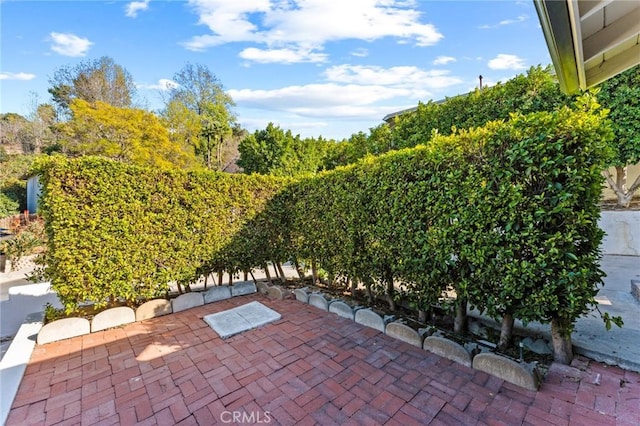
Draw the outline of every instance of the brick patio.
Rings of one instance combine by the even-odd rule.
[[[7,425],[58,424],[82,424],[209,425],[219,423],[307,424],[400,425],[426,424],[471,425],[479,424],[502,425],[638,425],[640,421],[640,374],[577,358],[573,367],[553,366],[538,392],[528,391],[478,371],[464,367],[355,323],[294,300],[271,300],[259,294],[229,299],[178,313],[42,346],[36,346],[8,418]],[[202,320],[203,316],[254,301],[259,301],[283,315],[280,321],[223,340]]]

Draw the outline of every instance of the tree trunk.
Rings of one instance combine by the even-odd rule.
[[[207,283],[209,275],[210,274],[205,274],[204,284],[204,288],[206,291],[207,287]]]
[[[394,290],[393,276],[391,270],[387,267],[385,271],[385,279],[386,285],[385,294],[387,298],[389,305],[389,309],[396,312],[397,307],[394,298]]]
[[[265,273],[268,282],[270,285],[274,285],[273,284],[270,273],[268,268],[268,264],[266,264],[263,266]]]
[[[327,280],[328,288],[331,289],[334,287],[335,280],[335,276],[333,273],[329,273],[328,276]]]
[[[232,286],[233,284],[233,273],[229,272],[229,286]]]
[[[573,358],[573,354],[571,336],[569,332],[569,324],[557,318],[553,318],[551,322],[551,334],[554,353],[554,361],[561,364],[569,365]]]
[[[303,271],[298,263],[294,261],[294,266],[296,271],[298,275],[300,280],[303,281],[305,277],[304,275],[304,271]]]
[[[628,166],[616,166],[616,175],[614,180],[610,172],[606,170],[602,173],[606,180],[610,188],[615,194],[617,198],[617,205],[624,208],[629,207],[631,201],[636,190],[640,188],[640,174],[631,186],[627,189],[627,178]]]
[[[373,302],[374,296],[373,298],[372,285],[372,280],[368,277],[367,277],[363,279],[365,286],[368,303],[370,304]]]
[[[276,262],[274,261],[272,261],[274,273],[275,277],[277,280],[281,280],[281,278],[279,274],[278,270],[276,266]]]
[[[456,300],[456,313],[454,321],[454,332],[457,333],[462,334],[466,333],[467,329],[467,302],[466,298],[460,298]]]
[[[514,323],[514,319],[513,315],[509,313],[505,313],[502,319],[501,330],[499,341],[497,346],[499,350],[504,350],[510,346],[512,339],[512,335]]]
[[[183,294],[182,285],[181,286],[180,282],[176,282],[177,286],[177,287],[179,294]]]
[[[223,138],[221,134],[220,139],[220,141],[217,146],[217,170],[219,171],[223,170],[221,169],[222,161],[222,152]]]
[[[243,271],[243,281],[247,281],[248,279],[248,273],[247,271]]]
[[[427,311],[421,310],[422,309],[418,310],[418,322],[425,323],[427,322]]]
[[[358,280],[356,279],[352,279],[354,280],[350,280],[351,292],[351,296],[355,298],[358,284]]]
[[[286,282],[286,277],[283,269],[281,264],[280,263],[276,263],[277,268],[281,278],[281,280],[283,283]]]
[[[257,284],[257,281],[255,277],[256,276],[254,276],[252,271],[249,271],[250,274],[255,284],[256,282]]]
[[[314,284],[318,283],[319,279],[318,275],[316,262],[313,260],[312,259],[311,267],[312,271],[312,275],[313,283]]]

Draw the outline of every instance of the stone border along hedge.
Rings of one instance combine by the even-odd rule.
[[[476,369],[527,389],[536,391],[540,383],[540,377],[535,363],[523,364],[493,353],[480,353],[474,356],[464,346],[443,337],[433,335],[432,329],[428,328],[417,331],[391,316],[382,317],[369,308],[360,306],[352,307],[340,299],[329,299],[322,293],[308,293],[307,288],[296,288],[293,293],[278,286],[270,286],[263,282],[246,281],[237,283],[232,286],[216,286],[201,292],[193,292],[182,294],[170,301],[163,299],[154,299],[143,304],[135,310],[128,307],[118,307],[105,310],[95,315],[91,321],[84,318],[66,318],[54,321],[43,326],[37,336],[37,344],[43,344],[87,334],[143,320],[178,312],[202,305],[258,292],[274,299],[283,300],[295,296],[297,300],[379,331],[391,337],[413,345],[468,367]]]
[[[530,390],[537,391],[541,380],[541,376],[536,363],[521,363],[497,354],[488,352],[483,347],[483,352],[474,355],[464,346],[442,336],[433,335],[433,328],[415,330],[391,316],[382,317],[369,308],[358,306],[352,307],[340,299],[330,299],[324,294],[318,292],[308,293],[308,288],[299,288],[294,290],[295,298],[299,301],[311,305],[328,312],[332,312],[344,318],[350,319],[360,324],[377,330],[391,337],[424,349],[440,356],[461,364],[467,367],[482,371],[506,381]]]
[[[144,303],[135,310],[128,307],[118,307],[105,310],[95,315],[92,320],[77,317],[60,319],[44,325],[38,334],[37,339],[37,344],[44,344],[73,337],[79,336],[139,321],[182,311],[195,307],[235,297],[254,293],[258,291],[256,283],[249,281],[236,282],[233,286],[216,286],[200,292],[191,292],[182,294],[170,300],[162,299],[155,299]]]

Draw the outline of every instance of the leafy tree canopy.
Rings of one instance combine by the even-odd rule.
[[[125,108],[133,106],[133,99],[136,93],[136,87],[130,73],[123,67],[115,63],[112,58],[105,56],[98,59],[82,62],[75,66],[65,66],[58,69],[49,81],[52,86],[48,90],[61,113],[68,114],[71,103],[74,99],[80,99],[91,103],[99,101],[117,107]]]
[[[269,174],[279,176],[292,176],[304,173],[315,173],[323,167],[329,146],[334,145],[335,142],[326,140],[321,137],[316,138],[301,139],[299,135],[294,136],[290,130],[286,131],[270,122],[265,129],[256,131],[242,140],[238,148],[240,155],[238,165],[243,168],[245,173]]]
[[[68,122],[60,124],[58,128],[62,136],[61,144],[64,152],[72,156],[97,155],[132,164],[152,166],[165,169],[176,167],[184,168],[193,167],[196,163],[194,155],[185,151],[178,145],[170,140],[168,131],[157,116],[150,112],[139,109],[116,107],[100,101],[91,104],[83,100],[77,99],[71,102],[72,117]]]
[[[163,116],[171,130],[172,139],[183,145],[190,145],[208,168],[221,169],[224,163],[225,141],[230,139],[236,119],[230,108],[235,105],[231,97],[224,92],[222,84],[214,74],[204,65],[187,63],[184,68],[174,75],[173,79],[176,85],[171,87],[163,112]]]

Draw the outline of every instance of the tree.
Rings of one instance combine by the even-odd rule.
[[[28,126],[29,122],[25,117],[15,113],[6,113],[4,114],[0,114],[0,144],[11,153],[11,152],[22,151],[23,143],[24,129]]]
[[[240,159],[237,164],[244,169],[245,173],[271,174],[279,170],[284,170],[284,165],[285,157],[293,155],[293,150],[294,138],[290,131],[285,132],[284,130],[270,122],[264,130],[257,130],[252,134],[243,139],[239,145]]]
[[[243,139],[238,147],[240,158],[237,164],[243,168],[245,173],[253,173],[268,174],[280,176],[292,176],[303,173],[315,173],[323,167],[329,148],[334,142],[321,138],[313,138],[301,139],[299,135],[294,136],[290,130],[286,131],[270,122],[264,130],[258,130]]]
[[[616,195],[618,205],[622,207],[628,207],[636,190],[640,189],[640,176],[629,186],[627,186],[627,165],[640,162],[640,66],[636,66],[603,83],[599,86],[598,101],[606,108],[610,110],[609,114],[615,138],[611,146],[615,152],[615,156],[611,165],[615,167],[616,173],[615,179],[607,169],[603,173],[607,182]]]
[[[177,86],[171,88],[163,112],[163,116],[171,130],[172,139],[182,145],[190,145],[208,168],[212,169],[221,170],[225,164],[225,143],[231,140],[235,118],[231,110],[234,105],[232,98],[224,92],[222,85],[216,76],[204,65],[188,63],[183,69],[174,75],[173,79]]]
[[[379,155],[391,150],[412,147],[428,142],[435,132],[442,135],[449,135],[457,129],[465,129],[482,126],[489,121],[498,120],[508,120],[512,112],[520,112],[524,114],[541,111],[552,111],[564,105],[570,105],[572,99],[561,92],[550,67],[530,67],[526,74],[521,74],[506,82],[482,90],[477,89],[469,93],[447,98],[443,101],[420,103],[414,112],[398,115],[391,124],[384,123],[377,127],[372,128],[369,135],[354,134],[344,148],[340,147],[341,154],[339,158],[345,160],[347,165],[367,155]]]
[[[124,108],[131,107],[136,93],[136,87],[132,77],[126,69],[115,63],[112,58],[105,56],[95,60],[82,62],[74,67],[66,66],[57,69],[49,82],[52,86],[48,90],[60,113],[68,116],[70,105],[74,99],[80,99],[91,103],[99,101],[117,107]]]
[[[61,145],[64,152],[72,156],[97,155],[128,163],[165,168],[179,167],[186,168],[194,166],[196,162],[193,153],[185,152],[181,147],[170,140],[168,131],[157,116],[150,112],[139,109],[116,107],[100,101],[91,104],[83,100],[77,99],[71,102],[72,119],[58,126],[61,136]]]

